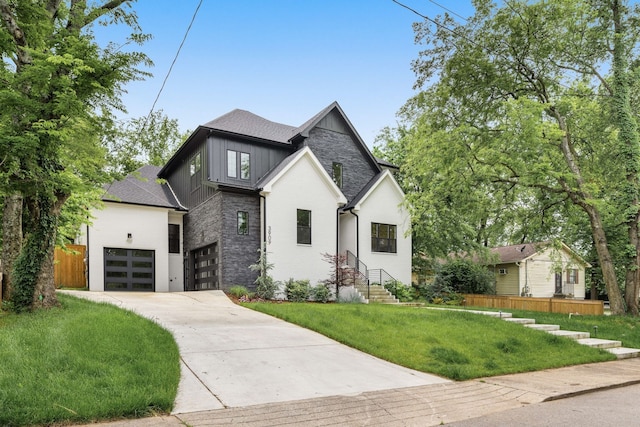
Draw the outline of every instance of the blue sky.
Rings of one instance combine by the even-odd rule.
[[[415,79],[410,64],[421,49],[415,44],[411,24],[421,18],[389,0],[204,0],[176,63],[155,108],[163,110],[169,117],[178,119],[182,130],[190,130],[235,108],[245,109],[273,121],[298,126],[335,100],[339,103],[365,142],[372,148],[376,136],[383,127],[396,125],[396,111],[416,92],[412,89]],[[196,8],[200,0],[139,0],[133,6],[143,30],[154,37],[141,48],[154,61],[153,78],[130,84],[123,100],[131,117],[142,117],[149,112]],[[430,0],[404,0],[406,4],[431,18],[446,11]],[[469,0],[435,1],[463,16],[474,13]],[[99,40],[122,40],[122,34],[114,27],[95,30]]]

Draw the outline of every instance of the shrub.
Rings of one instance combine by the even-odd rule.
[[[255,293],[258,298],[270,300],[275,298],[275,294],[278,288],[278,283],[276,283],[270,275],[269,272],[275,266],[267,261],[266,245],[264,249],[258,249],[259,257],[256,263],[249,266],[250,270],[259,272],[259,275],[254,283],[257,285]]]
[[[389,281],[384,283],[384,288],[387,290],[393,295],[401,302],[409,302],[414,300],[414,293],[411,287],[405,285],[398,281]]]
[[[314,301],[324,303],[328,302],[331,295],[331,291],[327,285],[321,283],[310,289],[310,295]]]
[[[240,298],[244,296],[248,296],[249,292],[247,288],[243,286],[239,285],[233,285],[235,286],[230,287],[228,291],[227,290],[228,293],[236,298]]]
[[[449,292],[475,294],[491,294],[495,293],[494,286],[494,276],[488,269],[483,266],[468,260],[457,259],[449,262],[441,266],[438,271],[434,280],[434,285],[438,288],[442,289],[447,288]]]
[[[289,301],[298,302],[302,302],[306,301],[309,297],[310,293],[309,284],[309,280],[295,280],[291,278],[285,283],[285,292],[286,296]]]

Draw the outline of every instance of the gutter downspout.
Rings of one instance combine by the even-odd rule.
[[[356,218],[356,256],[359,260],[359,245],[360,247],[359,240],[359,216],[355,213],[353,212],[354,208],[353,207],[347,210]]]
[[[263,239],[262,237],[261,247],[264,243],[266,250],[267,237],[267,233],[266,226],[267,222],[266,215],[266,199],[265,195],[259,194],[259,196],[262,202],[261,205],[263,218],[262,231]]]

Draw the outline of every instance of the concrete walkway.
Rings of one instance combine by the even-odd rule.
[[[157,293],[62,291],[63,293],[100,302],[111,303],[151,319],[171,331],[179,347],[181,358],[181,378],[173,413],[178,414],[340,395],[356,395],[366,392],[435,384],[450,383],[446,379],[398,366],[353,349],[314,332],[234,304],[220,291],[206,291],[182,293]]]

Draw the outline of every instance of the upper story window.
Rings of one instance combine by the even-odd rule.
[[[395,253],[397,252],[396,225],[376,223],[371,222],[371,248],[372,252],[380,252]]]
[[[169,253],[180,253],[180,226],[177,224],[168,224],[168,245]]]
[[[248,223],[248,212],[244,211],[238,211],[237,214],[237,234],[240,235],[247,235],[249,234]]]
[[[199,152],[191,158],[189,169],[190,173],[191,189],[193,190],[200,186],[201,180],[201,156]]]
[[[227,150],[227,176],[231,178],[239,178],[245,180],[250,179],[250,154],[248,153],[240,152],[232,150]]]
[[[342,188],[343,184],[343,167],[342,163],[333,162],[332,165],[332,176],[335,183],[339,188]]]
[[[297,244],[311,244],[311,211],[301,209],[297,209]]]

